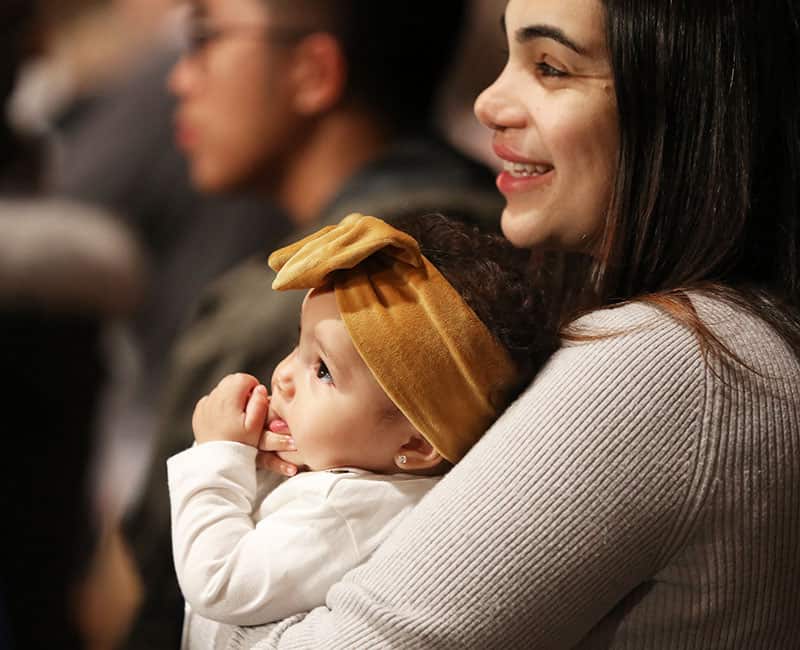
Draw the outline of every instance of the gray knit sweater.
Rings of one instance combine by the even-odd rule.
[[[721,302],[696,299],[701,317],[726,344],[760,375],[703,358],[696,340],[684,327],[649,306],[633,305],[594,313],[581,322],[594,331],[624,332],[602,340],[570,345],[559,351],[530,387],[365,565],[354,570],[328,592],[327,606],[269,627],[231,629],[228,648],[376,649],[381,648],[491,649],[542,648],[709,649],[800,648],[800,362],[764,323]]]

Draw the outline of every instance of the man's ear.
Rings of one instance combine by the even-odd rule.
[[[394,458],[395,464],[399,469],[407,471],[420,471],[432,469],[438,465],[444,460],[441,455],[426,438],[416,431],[406,443],[401,446],[396,453]]]
[[[294,89],[293,106],[300,115],[312,116],[330,109],[340,101],[344,93],[347,74],[345,59],[339,42],[330,34],[322,32],[312,34],[304,38],[294,48],[291,72],[291,77]]]

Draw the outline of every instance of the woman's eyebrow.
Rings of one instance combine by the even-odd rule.
[[[566,36],[566,34],[559,28],[545,24],[537,24],[520,28],[515,33],[515,39],[517,43],[523,44],[535,39],[542,38],[547,38],[555,41],[574,51],[576,53],[583,56],[587,54],[586,49],[582,47]],[[502,32],[507,33],[505,21],[505,17],[503,15],[500,20]]]

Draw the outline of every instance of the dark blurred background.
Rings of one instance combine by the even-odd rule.
[[[243,259],[271,250],[290,231],[286,217],[265,199],[245,195],[212,197],[193,190],[185,161],[174,144],[172,114],[175,102],[166,89],[166,76],[181,52],[186,7],[172,0],[4,0],[0,5],[0,166],[0,339],[8,445],[3,456],[3,500],[10,517],[3,540],[6,561],[0,577],[0,648],[120,648],[143,593],[136,565],[118,532],[118,524],[141,488],[149,456],[167,359],[181,327],[204,287]],[[437,119],[452,145],[491,165],[489,136],[471,114],[475,95],[497,75],[504,58],[499,22],[504,0],[474,0],[459,54],[441,92]]]

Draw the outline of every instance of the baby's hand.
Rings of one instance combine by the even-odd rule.
[[[254,377],[241,372],[224,377],[212,392],[200,400],[195,408],[192,420],[192,425],[196,441],[200,444],[205,442],[218,440],[238,442],[256,447],[261,436],[268,410],[269,397],[266,388]]]
[[[279,456],[277,452],[291,452],[297,450],[293,439],[286,433],[274,432],[270,430],[265,430],[258,444],[259,451],[256,461],[257,467],[264,469],[290,477],[298,473],[298,467],[294,464],[283,459]]]

